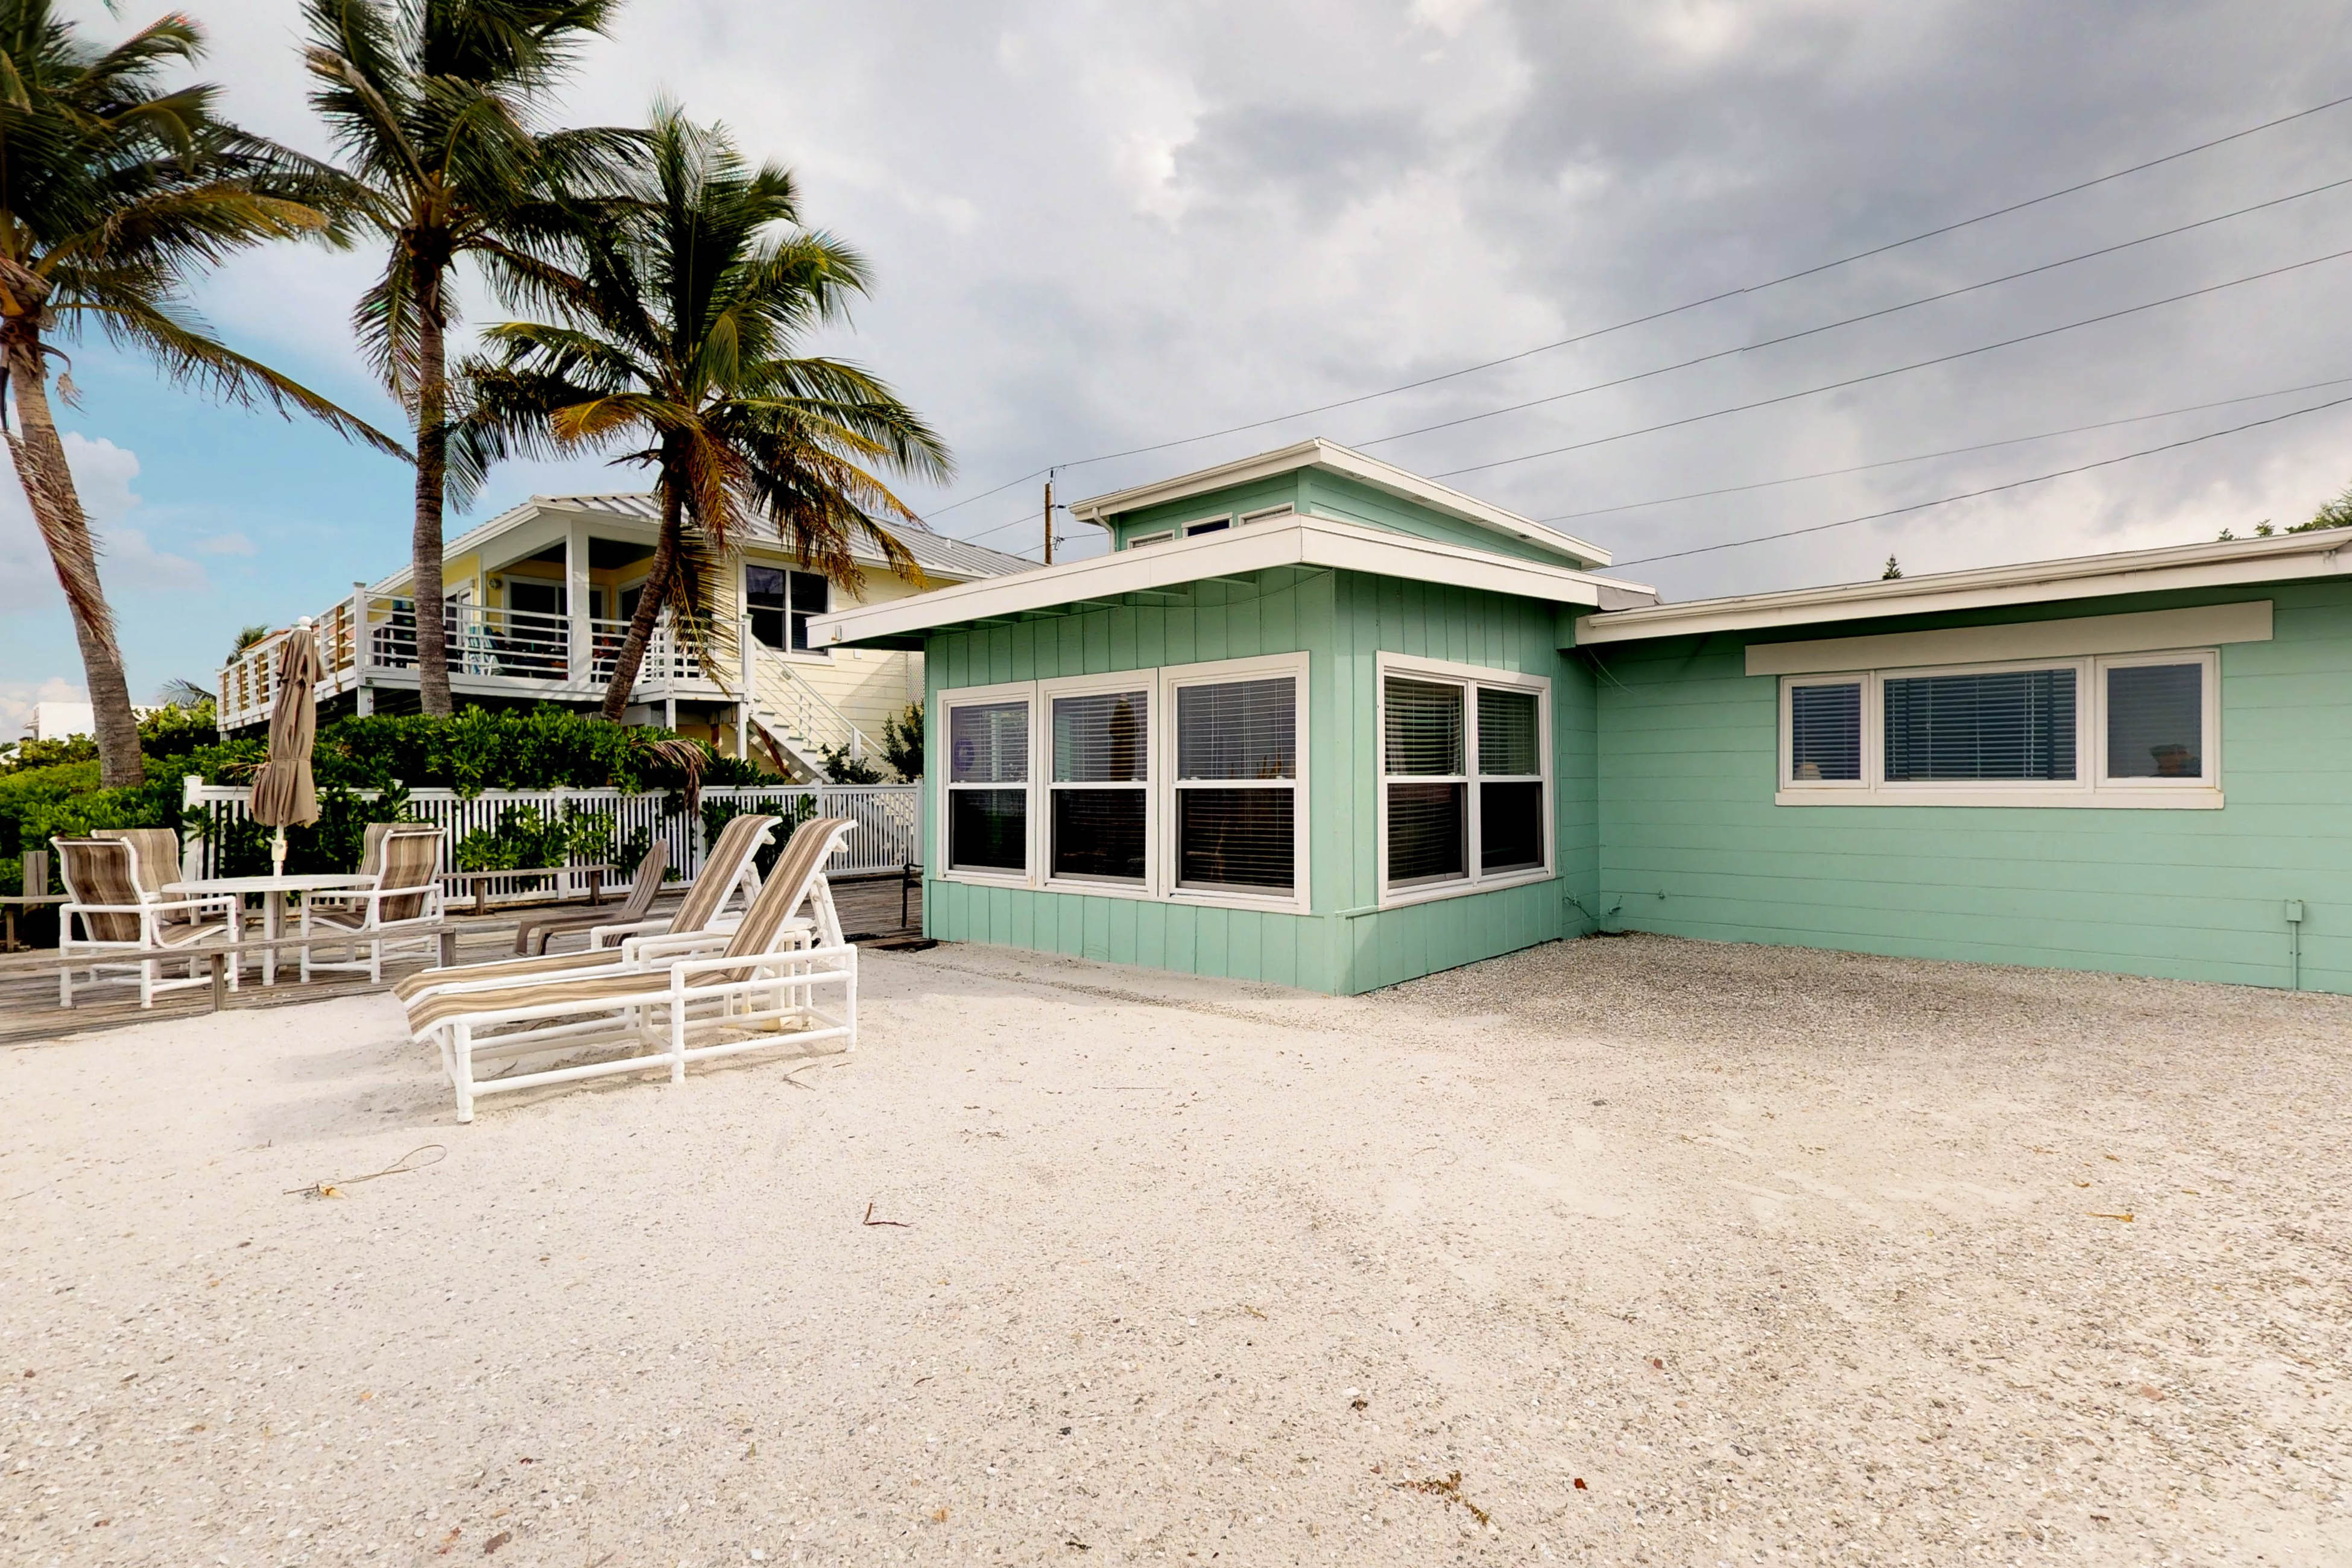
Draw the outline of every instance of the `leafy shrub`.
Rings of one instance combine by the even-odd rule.
[[[884,759],[903,781],[919,782],[924,765],[925,723],[924,709],[920,703],[910,703],[899,717],[884,721],[882,743]]]
[[[706,798],[699,804],[706,845],[715,845],[727,822],[743,813],[775,816],[782,819],[771,842],[759,852],[755,860],[763,878],[772,871],[782,847],[799,825],[815,814],[816,797],[812,794],[776,803]]]
[[[534,806],[505,807],[493,828],[474,830],[459,841],[455,851],[457,869],[470,871],[530,868],[614,861],[616,822],[614,815],[567,804],[561,817],[551,817]]]
[[[830,782],[846,784],[876,784],[885,782],[885,774],[871,761],[851,755],[846,748],[821,748],[824,773]]]

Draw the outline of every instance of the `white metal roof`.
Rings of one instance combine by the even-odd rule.
[[[1344,475],[1456,520],[1559,552],[1591,566],[1608,566],[1612,557],[1606,550],[1383,461],[1318,437],[1201,470],[1076,502],[1069,509],[1073,518],[1099,524],[1108,517],[1307,468],[1318,468]]]
[[[820,645],[849,645],[908,637],[933,628],[1092,602],[1114,603],[1118,595],[1285,566],[1344,569],[1541,599],[1559,604],[1595,605],[1650,602],[1655,590],[1583,572],[1400,533],[1395,531],[1293,513],[1231,530],[1031,571],[811,618],[811,637]]]
[[[572,495],[537,495],[483,521],[444,545],[445,555],[453,556],[476,551],[501,535],[546,513],[569,513],[625,523],[639,531],[658,528],[658,506],[651,491]],[[894,531],[929,577],[958,583],[1030,570],[1037,564],[1022,557],[950,538],[924,529],[902,528]],[[887,564],[869,542],[860,539],[853,547],[852,555],[863,565],[881,567]],[[370,588],[374,593],[396,592],[408,582],[409,569],[404,566]],[[775,542],[753,537],[751,543]]]
[[[1579,617],[1576,635],[1580,646],[1725,631],[1762,629],[2032,603],[2328,576],[2352,571],[2352,527],[2240,540],[2092,555],[1878,581],[1613,610]]]

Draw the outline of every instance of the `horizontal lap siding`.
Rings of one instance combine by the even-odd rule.
[[[1611,678],[1600,683],[1600,895],[1629,928],[1683,935],[2273,985],[2288,981],[2287,899],[2305,900],[2302,981],[2309,988],[2352,992],[2352,898],[2338,893],[2352,868],[2352,587],[2295,584],[2115,603],[2045,606],[2050,618],[2266,596],[2277,606],[2273,642],[2225,645],[2221,672],[2223,810],[1777,806],[1778,680],[1744,675],[1744,641],[1734,635],[1597,649]]]
[[[1303,651],[1309,653],[1307,725],[1312,915],[1304,916],[1028,889],[986,889],[933,879],[926,884],[926,931],[941,940],[989,942],[1083,957],[1344,993],[1375,988],[1555,938],[1575,928],[1563,892],[1590,902],[1596,878],[1595,713],[1589,671],[1558,651],[1555,613],[1538,602],[1333,572],[1266,591],[1225,582],[1192,584],[1192,604],[1127,605],[930,637],[926,663],[930,713],[941,689]],[[1554,680],[1555,805],[1559,880],[1377,912],[1376,653],[1381,649],[1549,676]],[[925,780],[925,833],[935,832],[935,775]],[[925,864],[939,868],[943,847],[928,846]]]

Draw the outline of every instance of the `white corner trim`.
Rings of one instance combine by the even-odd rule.
[[[1745,672],[1751,676],[1790,675],[2166,650],[2273,639],[2273,602],[2260,600],[2174,610],[2079,617],[1873,636],[1748,645]]]

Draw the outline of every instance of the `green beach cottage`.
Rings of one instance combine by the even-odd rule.
[[[929,934],[1348,994],[1597,928],[2352,989],[2352,948],[2324,901],[2350,858],[2339,808],[2352,761],[2352,587],[2340,579],[2347,530],[1681,605],[1606,574],[1606,551],[1345,447],[1316,440],[1073,506],[1110,535],[1109,553],[817,618],[810,634],[824,645],[925,652],[925,924]]]

